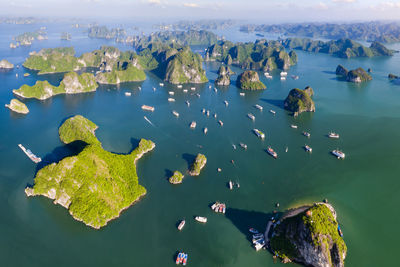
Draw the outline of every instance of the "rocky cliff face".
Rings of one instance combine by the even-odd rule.
[[[343,77],[347,76],[348,72],[348,70],[346,68],[339,64],[336,69],[336,75],[345,76]]]
[[[257,90],[266,89],[266,86],[259,80],[259,76],[257,72],[253,71],[245,71],[239,75],[237,79],[237,85],[240,89],[249,90]]]
[[[95,91],[98,86],[95,79],[94,75],[90,73],[84,73],[80,75],[74,72],[70,72],[70,73],[65,74],[63,79],[61,83],[64,87],[65,93],[68,94],[73,94],[85,92]]]
[[[218,77],[215,82],[216,85],[222,86],[226,86],[230,85],[230,76],[231,72],[229,68],[230,67],[221,66],[218,71]]]
[[[359,83],[362,82],[372,80],[372,77],[362,68],[358,68],[354,70],[349,71],[341,65],[338,65],[336,69],[336,75],[340,76],[345,79],[349,82]]]
[[[0,61],[0,69],[10,69],[14,68],[14,65],[8,61],[4,59]]]
[[[311,97],[313,96],[314,92],[312,88],[308,86],[303,90],[301,90],[297,88],[292,89],[289,93],[287,97],[284,102],[284,108],[297,114],[308,111],[311,112],[315,112],[315,105]]]
[[[202,67],[202,60],[200,55],[196,54],[191,51],[189,47],[187,47],[177,50],[172,48],[172,55],[168,55],[171,53],[166,53],[166,57],[164,63],[166,66],[165,71],[164,80],[173,84],[194,83],[204,83],[208,81],[208,80],[205,74],[205,71]]]
[[[277,255],[286,262],[293,261],[301,263],[307,266],[322,267],[343,267],[345,258],[347,253],[347,247],[339,231],[339,226],[336,217],[336,213],[334,209],[331,205],[323,203],[317,203],[310,206],[305,206],[286,212],[279,220],[274,223],[272,228],[268,234],[270,238],[270,247],[273,253]]]

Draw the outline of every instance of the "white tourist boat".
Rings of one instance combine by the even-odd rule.
[[[204,114],[205,114],[206,110],[204,108],[200,111]]]
[[[141,109],[142,108],[144,110],[148,111],[152,111],[152,112],[156,109],[154,107],[146,105],[142,105]]]
[[[206,223],[207,222],[207,218],[205,217],[199,216],[197,216],[196,215],[195,220],[202,223]]]
[[[284,77],[288,75],[288,73],[284,71],[283,70],[280,74],[281,77]]]
[[[173,110],[172,113],[174,116],[179,117],[179,113],[177,111]]]
[[[170,94],[168,95],[174,95],[174,92],[172,91],[167,92]]]
[[[218,122],[220,125],[221,126],[223,126],[223,123],[220,119]]]
[[[276,114],[276,111],[275,111],[271,109],[270,112],[271,113],[274,115]]]
[[[125,96],[131,96],[131,92],[125,92]]]
[[[310,138],[311,134],[308,132],[304,131],[303,134],[305,136],[309,138]]]
[[[246,93],[242,92],[238,94],[241,96],[245,96],[245,94]]]
[[[285,76],[281,76],[280,79],[281,81],[285,81],[286,79],[286,77]]]
[[[254,107],[261,111],[263,110],[263,107],[261,105],[257,104],[255,105],[254,106]]]
[[[197,89],[194,87],[189,88],[193,91],[195,91]]]
[[[185,223],[185,220],[182,220],[178,226],[178,230],[180,230],[181,231],[185,225],[186,221]]]
[[[208,116],[210,115],[210,111],[208,109],[206,112],[207,117]]]
[[[344,159],[345,157],[345,153],[339,150],[333,150],[331,153],[339,159]]]
[[[186,93],[189,91],[186,89],[184,89],[183,92]]]
[[[312,152],[312,148],[310,146],[306,145],[305,144],[304,148],[306,151],[307,152],[311,153]]]
[[[276,159],[277,159],[278,156],[276,152],[269,146],[267,149],[267,153]]]
[[[207,134],[208,130],[208,128],[206,126],[203,130],[203,133],[206,134]]]
[[[182,85],[177,85],[177,88],[182,88]]]
[[[188,105],[186,106],[190,106],[190,102],[189,101],[186,101],[184,102]]]
[[[257,129],[253,129],[253,131],[256,135],[258,137],[262,139],[266,138],[265,137],[265,134],[259,130]]]
[[[297,125],[291,124],[291,126],[290,127],[294,129],[297,129],[299,127]]]
[[[224,102],[225,106],[228,106],[229,105],[228,101],[225,100]]]
[[[249,113],[247,115],[248,119],[249,118],[254,121],[255,121],[255,116],[253,114]]]
[[[339,134],[333,132],[329,132],[328,137],[330,138],[339,139]]]
[[[175,99],[173,98],[168,98],[168,101],[171,102],[175,102]]]
[[[240,143],[240,145],[243,149],[247,149],[247,145],[243,143]]]
[[[233,183],[230,179],[229,184],[229,189],[232,190],[233,188]]]
[[[159,86],[163,87],[164,85],[164,83],[159,83]]]
[[[191,130],[192,129],[196,128],[197,123],[194,121],[192,121],[190,125]]]

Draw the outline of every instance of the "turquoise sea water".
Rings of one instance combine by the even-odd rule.
[[[215,63],[204,63],[210,83],[202,85],[187,85],[188,93],[169,85],[159,86],[160,80],[150,72],[145,82],[101,87],[94,93],[69,96],[58,96],[46,101],[26,100],[30,113],[25,116],[16,115],[3,107],[0,111],[0,260],[2,266],[146,266],[174,266],[174,256],[179,249],[189,254],[188,266],[275,266],[271,254],[265,251],[256,252],[251,246],[247,229],[253,227],[263,230],[278,201],[280,210],[327,198],[336,208],[348,248],[346,266],[395,266],[397,261],[394,256],[398,247],[400,215],[398,211],[400,184],[398,179],[400,154],[400,86],[388,81],[387,74],[392,72],[400,75],[400,54],[387,58],[361,59],[341,59],[322,54],[299,53],[299,64],[290,69],[289,75],[299,75],[301,79],[281,82],[277,71],[272,81],[261,78],[269,88],[261,92],[248,92],[242,97],[235,85],[215,91],[208,88],[214,82],[219,65]],[[63,119],[79,113],[100,126],[96,133],[106,150],[127,154],[140,138],[152,139],[156,144],[155,150],[142,158],[136,165],[140,181],[147,189],[148,195],[101,230],[93,230],[74,220],[65,209],[42,197],[27,198],[23,192],[27,184],[32,184],[37,168],[16,145],[22,143],[47,162],[57,161],[70,153],[58,139],[58,128]],[[71,43],[59,41],[56,26],[48,41],[36,42],[29,48],[9,49],[8,45],[14,31],[23,32],[34,26],[0,25],[0,56],[20,66],[30,51],[46,47],[73,45],[78,54],[95,49],[108,42],[83,38],[84,34],[78,29]],[[283,100],[293,87],[303,88],[309,84],[315,91],[316,112],[294,118],[282,109]],[[5,105],[13,97],[11,91],[25,83],[34,84],[37,79],[48,79],[55,84],[59,83],[62,75],[31,76],[23,78],[24,68],[0,73],[0,102]],[[204,153],[209,159],[199,178],[186,176],[182,185],[175,186],[168,184],[167,177],[174,170],[186,171],[190,162],[197,153]],[[373,81],[359,85],[338,81],[333,71],[339,63],[350,69],[358,67],[373,68]],[[225,202],[228,208],[226,215],[214,214],[208,206],[215,201]],[[339,161],[328,152],[338,147],[346,153],[345,161]],[[266,132],[266,140],[260,141],[251,131],[254,127]],[[277,151],[279,157],[276,161],[264,151],[269,144]],[[226,185],[230,179],[240,183],[240,189],[230,191]],[[325,136],[331,130],[340,132],[340,140],[331,140]],[[194,221],[193,216],[208,216],[208,223],[204,225]],[[155,106],[155,112],[150,113],[140,110],[143,104]],[[202,107],[218,115],[217,120],[201,113]],[[175,227],[180,219],[186,219],[186,225],[180,233]],[[169,90],[175,92],[176,103],[167,102]],[[308,143],[313,149],[313,154],[307,154],[301,146]],[[192,120],[198,121],[196,129],[192,131],[188,126]],[[250,112],[256,116],[255,123],[245,116]],[[304,129],[312,134],[309,140],[301,134]],[[263,113],[254,108],[254,103],[264,106]],[[248,144],[247,151],[240,149],[239,142]],[[171,115],[172,109],[180,113],[179,119]],[[147,116],[155,126],[149,124],[142,116]],[[202,127],[208,127],[208,135],[203,134]],[[223,128],[216,122],[219,118],[224,122]],[[290,124],[299,125],[298,129],[290,129]],[[277,112],[275,116],[268,112],[271,108]],[[234,40],[234,32],[226,36]],[[132,92],[132,96],[126,97],[124,92]],[[225,107],[223,100],[229,101],[229,106]],[[190,101],[190,108],[184,103]]]

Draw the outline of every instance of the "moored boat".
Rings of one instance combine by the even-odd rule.
[[[291,126],[290,127],[294,129],[297,129],[299,127],[297,125],[291,124]]]
[[[242,92],[238,94],[241,96],[245,96],[245,94],[246,93]]]
[[[178,230],[180,230],[181,231],[185,225],[185,220],[182,220],[178,226]]]
[[[179,117],[179,113],[177,111],[173,110],[172,113],[174,116]]]
[[[229,104],[228,101],[224,100],[225,107],[226,106],[230,105]]]
[[[243,149],[247,149],[247,145],[243,143],[240,143],[240,145]]]
[[[131,92],[125,92],[125,96],[131,96]]]
[[[208,128],[206,126],[203,130],[203,133],[206,134],[207,134],[208,130]]]
[[[168,98],[168,101],[171,102],[175,102],[175,99],[173,98]]]
[[[223,123],[220,119],[218,122],[220,125],[221,126],[223,126]]]
[[[247,115],[248,119],[249,118],[254,121],[255,121],[255,116],[253,114],[249,113]]]
[[[285,76],[281,76],[280,79],[281,81],[285,81],[286,79],[286,77]]]
[[[280,74],[280,76],[284,77],[288,75],[288,73],[284,71],[283,70]]]
[[[182,85],[177,85],[177,88],[182,88]]]
[[[263,107],[261,105],[257,104],[255,105],[254,106],[254,107],[261,111],[263,110]]]
[[[229,184],[229,189],[232,190],[233,188],[233,183],[230,179]]]
[[[164,85],[164,83],[159,83],[159,86],[163,87]]]
[[[174,92],[172,91],[167,92],[170,94],[168,95],[174,95]]]
[[[271,113],[274,115],[276,114],[276,111],[275,111],[271,109],[270,112]]]
[[[344,159],[345,157],[345,153],[341,152],[343,151],[337,150],[333,150],[331,153],[339,159]]]
[[[202,223],[206,223],[207,222],[207,218],[205,217],[199,216],[197,216],[196,215],[195,220]]]
[[[154,107],[146,105],[142,105],[141,109],[142,108],[144,110],[148,111],[152,111],[152,112],[156,109]]]
[[[266,138],[265,137],[265,134],[259,130],[257,129],[253,129],[253,131],[256,135],[258,137],[262,139]]]
[[[267,153],[269,154],[276,159],[278,156],[276,152],[269,146],[267,149]]]
[[[328,137],[330,138],[339,139],[339,134],[338,134],[334,132],[329,132]]]
[[[312,152],[312,148],[310,146],[306,145],[305,144],[304,148],[306,151],[307,152],[311,153]]]
[[[309,138],[310,138],[311,134],[308,132],[304,131],[303,134],[305,136]]]
[[[196,128],[197,123],[194,121],[192,121],[190,125],[190,128],[194,129],[195,128]]]
[[[186,101],[184,102],[188,105],[186,106],[190,106],[190,102],[189,101]]]

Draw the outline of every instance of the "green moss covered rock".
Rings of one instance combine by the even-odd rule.
[[[130,66],[124,70],[113,70],[110,72],[103,72],[96,75],[96,81],[101,84],[118,84],[126,82],[130,82],[143,81],[146,79],[146,75],[144,71],[137,68],[133,66]]]
[[[202,67],[202,59],[200,55],[193,53],[189,47],[185,47],[178,50],[171,49],[166,51],[167,53],[170,51],[174,53],[166,55],[167,59],[166,67],[165,71],[164,80],[173,84],[196,83],[202,83],[209,82],[205,74],[205,71]]]
[[[87,144],[78,155],[64,158],[57,163],[53,163],[44,167],[38,171],[34,180],[34,185],[25,189],[26,196],[36,196],[41,195],[53,200],[54,204],[58,204],[66,208],[74,219],[81,221],[87,225],[97,229],[106,225],[109,221],[118,217],[122,211],[130,206],[146,193],[146,189],[139,184],[135,163],[143,155],[154,148],[155,144],[148,140],[141,139],[138,147],[129,154],[117,154],[109,152],[103,149],[94,132],[97,127],[94,123],[79,115],[68,119],[62,124],[59,130],[60,139],[67,144],[77,141],[85,142]]]
[[[205,155],[199,153],[196,157],[190,168],[189,173],[192,176],[197,176],[199,175],[202,168],[206,165],[207,159],[205,156]]]
[[[259,90],[266,89],[266,86],[259,80],[259,76],[257,72],[255,71],[245,71],[239,75],[237,79],[237,85],[240,89],[249,90]]]
[[[346,80],[349,82],[359,83],[367,81],[372,80],[372,77],[361,67],[354,70],[349,71],[347,75]]]
[[[24,114],[28,114],[29,112],[29,110],[25,104],[17,99],[12,99],[10,102],[10,104],[6,104],[5,107],[6,107],[13,111],[17,113]]]
[[[89,73],[84,73],[80,75],[74,72],[65,73],[64,77],[59,86],[55,86],[51,85],[48,81],[37,81],[35,85],[31,86],[25,85],[22,86],[18,89],[13,91],[14,94],[19,96],[23,98],[35,98],[40,100],[44,100],[56,95],[61,94],[73,94],[89,92],[96,91],[98,85],[93,74]]]
[[[230,85],[230,75],[232,71],[231,71],[229,67],[221,66],[220,67],[218,71],[218,76],[216,80],[215,79],[215,84],[221,86],[226,86]]]
[[[338,230],[338,224],[335,210],[331,205],[323,203],[317,203],[313,205],[301,207],[287,211],[272,227],[269,233],[271,249],[273,253],[281,258],[286,262],[291,261],[302,263],[307,266],[322,267],[332,266],[333,267],[343,267],[345,258],[347,253],[347,247]]]
[[[181,172],[177,171],[176,170],[170,178],[169,177],[169,182],[172,184],[178,184],[182,183],[184,176]]]
[[[311,97],[313,96],[314,92],[312,88],[311,87],[307,87],[303,90],[296,88],[292,89],[289,93],[287,97],[284,102],[284,108],[288,110],[297,114],[308,111],[311,112],[315,112],[315,105]]]

